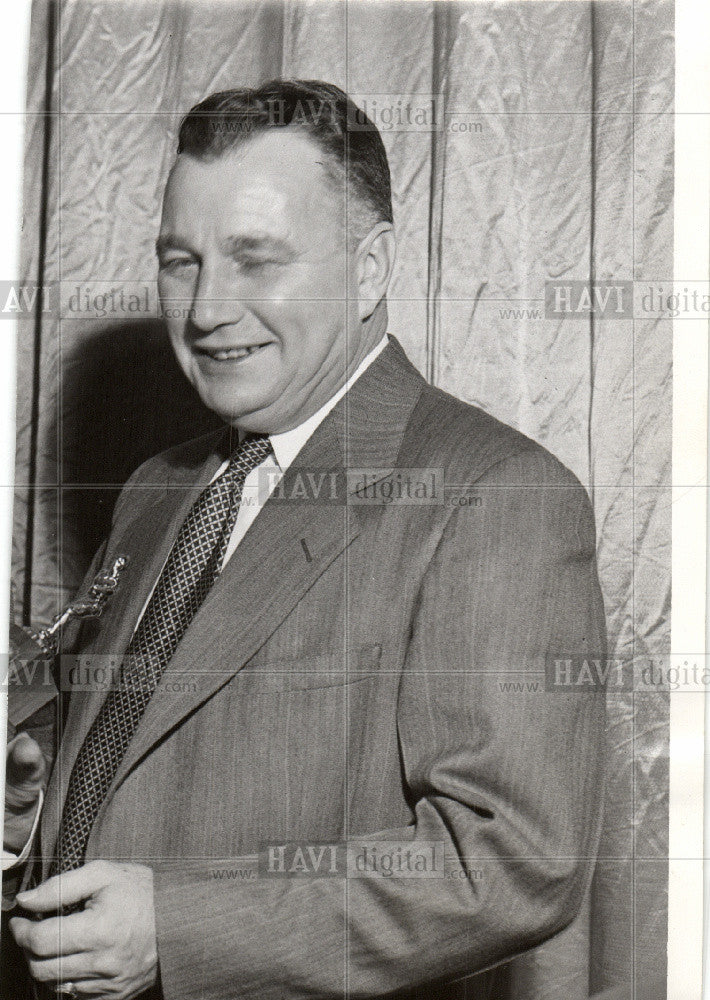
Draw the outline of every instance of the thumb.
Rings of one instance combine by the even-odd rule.
[[[34,739],[25,732],[20,732],[7,746],[7,784],[13,786],[39,786],[44,778],[45,762],[41,749]]]
[[[94,895],[110,881],[110,875],[105,862],[97,861],[52,877],[33,889],[17,894],[16,899],[24,909],[36,912],[52,912],[87,899]]]

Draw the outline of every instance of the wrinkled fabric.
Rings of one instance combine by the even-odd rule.
[[[545,319],[544,282],[552,278],[663,281],[672,274],[673,4],[665,1],[573,3],[290,0],[279,3],[68,0],[53,23],[46,0],[34,0],[28,99],[23,278],[78,283],[153,282],[160,199],[182,113],[209,92],[283,75],[330,80],[356,95],[441,94],[447,123],[440,132],[386,131],[400,251],[390,293],[390,325],[415,363],[433,382],[523,430],[559,456],[589,488],[597,519],[599,564],[613,657],[662,656],[669,652],[672,347],[669,321]],[[117,491],[132,469],[152,453],[215,426],[172,360],[162,326],[151,311],[124,317],[23,320],[20,325],[17,426],[18,456],[15,514],[15,602],[34,623],[46,622],[72,595],[109,522]],[[500,971],[496,996],[510,1000],[576,1000],[614,987],[614,997],[665,997],[668,799],[668,699],[665,695],[621,693],[609,696],[608,804],[598,869],[586,908],[570,929]]]

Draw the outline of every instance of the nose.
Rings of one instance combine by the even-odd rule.
[[[200,332],[208,333],[219,326],[237,324],[244,316],[246,311],[239,296],[233,273],[228,273],[228,269],[211,265],[203,261],[193,296],[191,321]]]

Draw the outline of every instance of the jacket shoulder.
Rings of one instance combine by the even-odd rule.
[[[136,496],[136,492],[145,488],[164,487],[179,476],[180,481],[188,482],[192,479],[197,479],[200,470],[206,461],[216,450],[224,433],[224,429],[220,428],[167,449],[148,459],[135,469],[123,486],[115,506],[112,520],[114,525],[122,514],[132,517],[139,513],[141,507],[130,502]]]
[[[164,483],[171,479],[176,470],[188,470],[192,468],[198,470],[219,445],[220,439],[225,433],[223,427],[173,446],[149,458],[134,470],[124,487],[130,485],[140,485],[148,483]]]
[[[531,537],[544,540],[544,545],[549,551],[575,552],[593,560],[596,547],[595,521],[590,496],[577,477],[545,447],[479,408],[463,402],[440,390],[432,389],[422,394],[428,397],[425,422],[418,421],[416,433],[420,435],[426,449],[412,466],[419,467],[443,468],[444,484],[465,489],[479,488],[497,501],[486,504],[486,524],[505,523],[506,534],[517,539],[522,551]],[[481,531],[484,519],[478,519],[475,532],[471,533],[472,518],[464,517],[458,521],[457,543],[464,546]],[[467,509],[451,504],[451,514]]]
[[[443,390],[426,385],[410,424],[410,435],[417,441],[423,464],[442,466],[449,475],[455,474],[471,483],[484,477],[495,480],[499,472],[509,482],[511,467],[515,468],[522,485],[547,484],[583,488],[577,478],[561,461],[542,445],[479,407],[462,401]]]

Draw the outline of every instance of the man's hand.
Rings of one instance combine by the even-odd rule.
[[[45,762],[39,745],[26,733],[22,731],[7,746],[4,843],[6,849],[16,854],[21,852],[31,833],[39,796],[44,784],[45,770]]]
[[[37,922],[15,916],[9,923],[17,943],[25,950],[31,973],[36,980],[53,985],[71,982],[77,994],[114,1000],[131,1000],[156,982],[158,965],[153,895],[153,872],[146,866],[94,860],[81,868],[51,878],[34,889],[18,895],[18,901],[25,909],[37,914],[55,912],[65,905],[84,901],[84,910],[67,916],[52,916]]]

